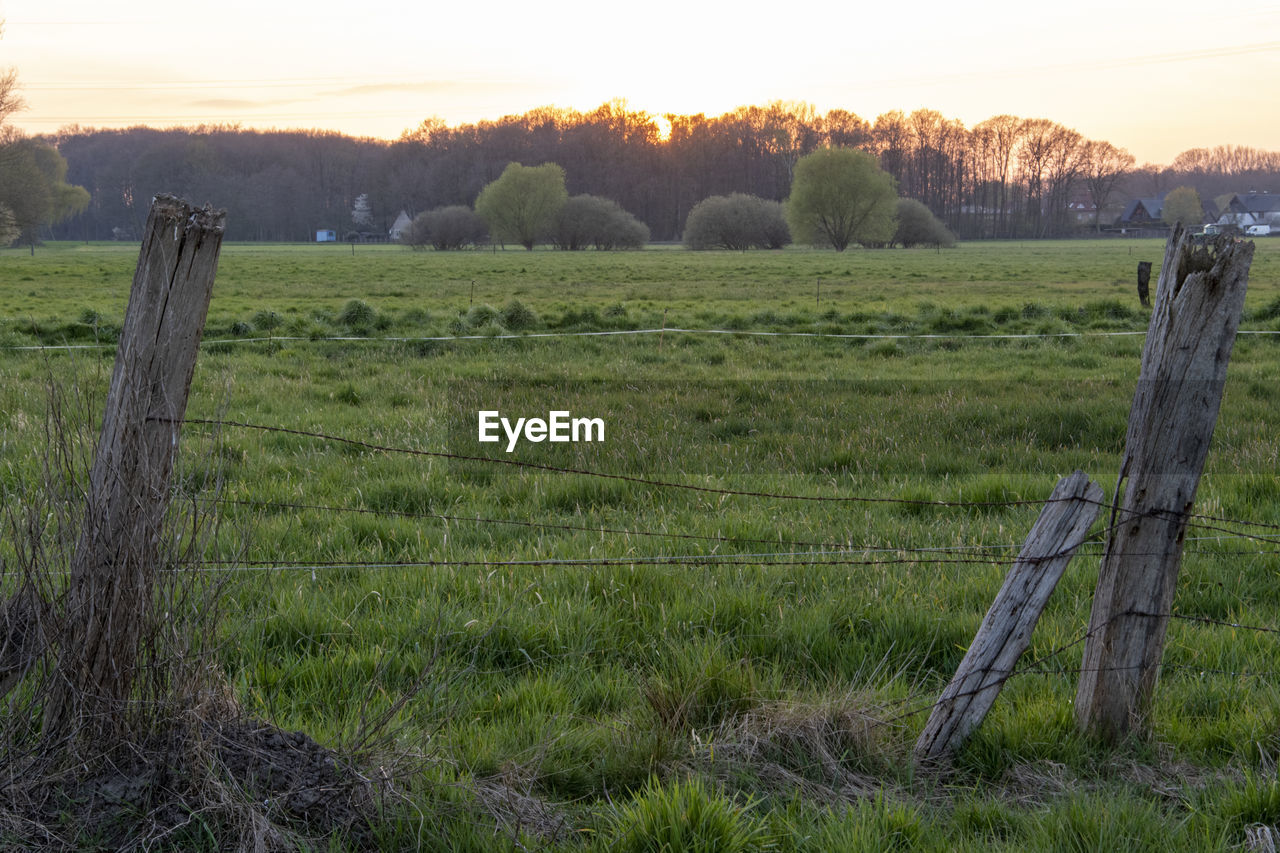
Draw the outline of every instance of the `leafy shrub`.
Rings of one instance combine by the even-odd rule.
[[[696,204],[687,217],[683,241],[686,248],[700,250],[719,248],[744,251],[750,248],[779,249],[791,242],[791,234],[785,218],[782,204],[746,194],[737,193],[725,196],[711,196]]]
[[[897,211],[897,227],[892,242],[907,248],[922,245],[950,248],[954,246],[956,241],[954,236],[942,221],[937,218],[926,205],[914,199],[903,198],[898,200]]]
[[[586,194],[570,197],[560,210],[551,237],[556,247],[563,250],[579,250],[591,246],[601,250],[642,248],[648,241],[650,234],[648,227],[612,200]]]
[[[468,207],[460,205],[453,205],[436,208],[418,215],[402,237],[402,241],[416,249],[430,246],[438,250],[459,250],[471,245],[482,243],[487,238],[488,230],[484,220]]]

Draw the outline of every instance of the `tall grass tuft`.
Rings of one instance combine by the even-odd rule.
[[[379,318],[376,309],[361,300],[353,299],[347,302],[337,317],[339,323],[352,329],[369,329],[373,327]]]
[[[539,322],[539,317],[534,311],[519,300],[513,299],[504,306],[500,313],[501,324],[508,329],[514,331],[520,331],[536,327]]]
[[[610,818],[601,849],[619,853],[748,853],[774,849],[776,845],[762,822],[752,814],[753,803],[738,805],[696,776],[663,784],[653,777],[630,803],[616,808]]]

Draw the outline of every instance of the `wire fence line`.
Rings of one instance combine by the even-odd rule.
[[[811,549],[803,552],[780,552],[778,556],[810,554],[924,553],[999,553],[998,563],[1021,547],[1021,543],[987,544],[913,547],[860,545],[848,540],[842,542],[801,540],[712,534],[697,534],[590,525],[537,522],[519,519],[413,512],[400,510],[304,503],[220,498],[209,502],[217,505],[269,510],[311,511],[335,514],[355,514],[397,519],[442,521],[448,524],[504,525],[560,532],[578,532],[625,537],[670,539],[720,543],[757,544]],[[1184,549],[1183,553],[1207,554],[1222,556],[1280,555],[1280,549],[1233,550]],[[1234,539],[1260,540],[1269,543],[1274,540],[1242,533],[1224,535],[1184,538],[1185,542],[1220,541]],[[1105,544],[1100,536],[1094,535],[1081,548]]]
[[[807,550],[740,553],[664,554],[587,558],[461,559],[447,558],[407,560],[330,561],[267,559],[204,560],[198,564],[204,569],[231,571],[309,571],[314,576],[317,571],[336,569],[386,569],[464,567],[492,568],[542,566],[730,565],[758,567],[928,565],[999,565],[1010,560],[1019,545],[932,547],[866,547],[849,543],[829,545],[808,544]],[[612,529],[613,533],[626,535],[708,539],[721,543],[735,540],[730,537],[708,537],[660,532]],[[519,525],[596,533],[607,530],[578,525],[554,525],[520,521]],[[354,512],[399,517],[437,519],[443,516],[355,508]],[[325,505],[271,504],[283,508],[343,513],[345,508]],[[1076,554],[1077,547],[1041,556],[1018,559],[1041,563]],[[1127,518],[1095,533],[1086,544],[1100,545],[1115,528],[1127,523]],[[1280,551],[1242,551],[1226,552],[1208,550],[1201,552],[1216,556],[1273,555]],[[448,516],[459,521],[504,524],[506,520]],[[786,545],[785,541],[750,539],[755,544]],[[974,548],[990,550],[988,556],[975,556]],[[233,505],[262,506],[253,502],[231,501]],[[871,559],[865,555],[874,554],[893,555]],[[862,554],[864,559],[851,559]]]
[[[360,570],[364,569],[570,567],[669,566],[728,566],[773,567],[990,566],[1008,561],[1019,546],[1012,543],[942,548],[861,548],[849,542],[836,543],[779,538],[739,537],[465,516],[319,504],[226,500],[221,503],[252,508],[333,513],[351,512],[382,517],[437,520],[455,524],[514,525],[529,529],[700,542],[770,545],[775,551],[739,553],[633,555],[600,558],[450,559],[404,561],[229,561],[226,565],[203,564],[205,570],[252,571],[310,571],[314,580],[317,572],[330,569]],[[289,434],[352,445],[379,452],[460,459],[468,462],[512,464],[542,471],[630,481],[650,486],[774,500],[823,500],[955,507],[1045,505],[1049,500],[985,502],[938,501],[860,496],[820,496],[715,488],[578,469],[382,445],[324,433],[240,422],[188,419],[192,423]],[[1280,525],[1208,514],[1156,511],[1127,514],[1105,501],[1086,501],[1114,511],[1112,525],[1090,537],[1085,546],[1100,546],[1115,528],[1141,516],[1179,518],[1186,525],[1219,535],[1189,538],[1193,541],[1242,539],[1280,545],[1279,539],[1237,529],[1272,530]],[[1086,673],[1087,668],[1053,665],[1053,661],[1088,640],[1088,631],[1032,662],[996,673],[996,688],[1012,678],[1034,675],[1061,677]],[[1162,614],[1136,614],[1216,628],[1280,635],[1280,628],[1192,614],[1170,613]],[[873,721],[873,725],[893,725],[935,708],[943,700],[915,691],[896,705],[914,704],[896,715]],[[1274,678],[1276,672],[1215,669],[1179,663],[1161,663],[1162,669],[1239,678]],[[1217,556],[1276,555],[1280,550],[1226,551],[1208,549],[1203,552]],[[975,695],[994,688],[989,682],[968,695]],[[778,551],[784,547],[809,549],[802,551]],[[963,698],[962,694],[948,696],[947,701]]]
[[[507,341],[567,338],[660,336],[665,335],[691,335],[849,340],[1015,340],[1130,337],[1145,337],[1147,330],[975,334],[953,333],[855,333],[714,329],[667,327],[657,328],[587,331],[559,331],[488,335],[384,336],[335,335],[329,336],[292,336],[288,335],[207,339],[200,342],[202,347],[223,346],[263,343],[438,343],[495,340]],[[45,351],[91,349],[116,349],[117,343],[0,345],[0,351]],[[1257,329],[1253,330],[1238,330],[1238,335],[1280,336],[1280,330]]]
[[[857,495],[819,495],[734,489],[708,486],[517,460],[419,449],[374,443],[317,431],[220,419],[187,418],[180,421],[164,418],[150,418],[160,422],[237,428],[261,432],[291,435],[362,448],[373,452],[501,465],[559,474],[566,474],[619,481],[660,488],[675,489],[726,496],[809,502],[885,504],[925,507],[964,508],[994,508],[1028,506],[1043,506],[1056,502],[1080,501],[1120,513],[1126,512],[1112,502],[1075,498],[1053,499],[1025,499],[994,501],[954,501]],[[1140,513],[1129,512],[1122,522],[1145,516],[1180,517],[1186,519],[1187,526],[1273,544],[1280,544],[1280,537],[1267,537],[1203,523],[1210,520],[1224,524],[1265,529],[1280,529],[1277,524],[1156,508]]]
[[[216,499],[214,503],[258,509],[283,509],[330,513],[356,513],[400,518],[441,520],[452,523],[513,524],[526,528],[723,543],[759,544],[810,549],[805,551],[716,554],[669,554],[590,558],[371,560],[205,560],[191,566],[198,571],[253,572],[319,571],[434,568],[601,567],[629,566],[870,567],[913,565],[938,566],[990,566],[1007,561],[1018,546],[1012,544],[919,548],[862,548],[847,542],[839,543],[612,528],[540,522],[303,503]],[[521,461],[393,446],[315,431],[219,419],[154,420],[297,436],[362,448],[374,452],[513,466],[543,472],[617,480],[658,488],[682,489],[700,493],[774,500],[933,506],[953,508],[1043,506],[1052,500],[946,501],[868,496],[813,495],[721,488]],[[1199,538],[1211,540],[1244,539],[1280,545],[1280,539],[1243,532],[1222,525],[1271,530],[1280,525],[1213,515],[1166,511],[1127,514],[1093,536],[1087,544],[1097,546],[1114,528],[1145,516],[1180,516],[1188,526],[1230,535]],[[1067,675],[1083,673],[1085,669],[1046,665],[1050,661],[1087,640],[1087,632],[1028,665],[999,673],[999,682],[1027,675]],[[1136,614],[1266,634],[1280,634],[1280,629],[1191,614]],[[936,707],[940,699],[921,702],[919,692],[897,704],[916,702],[915,706],[875,724],[891,725]],[[1237,677],[1273,677],[1275,672],[1220,670],[1170,663],[1163,668]],[[1105,508],[1119,510],[1108,502],[1069,498]],[[852,555],[881,554],[875,558],[852,559]],[[992,689],[989,683],[970,695]],[[1038,558],[1045,561],[1063,555],[1057,554]]]
[[[943,704],[1000,689],[1011,679],[1032,675],[1053,676],[1080,675],[1091,672],[1112,672],[1131,671],[1144,668],[1143,664],[1123,666],[1091,667],[1045,666],[1047,662],[1083,645],[1095,633],[1111,622],[1124,617],[1141,617],[1185,621],[1218,627],[1222,626],[1265,634],[1280,634],[1280,629],[1267,626],[1251,625],[1206,617],[1176,613],[1150,613],[1127,611],[1115,614],[1101,625],[1082,632],[1066,643],[1028,663],[1007,668],[990,667],[982,671],[982,683],[977,687],[946,696],[919,701],[912,707],[891,717],[870,720],[869,726],[893,726],[913,717],[933,710]],[[1187,672],[1202,675],[1216,675],[1242,678],[1280,680],[1280,670],[1231,670],[1160,661],[1157,665],[1161,670]],[[907,696],[885,706],[885,710],[909,704],[924,695],[924,691],[914,691]],[[998,676],[994,681],[986,680],[985,675]]]
[[[1004,507],[1042,505],[1053,502],[1047,499],[1034,500],[984,501],[950,501],[864,496],[814,495],[743,490],[698,485],[664,480],[508,459],[385,445],[314,431],[220,419],[187,418],[179,420],[151,416],[150,421],[174,424],[191,424],[242,429],[304,437],[362,448],[373,452],[494,464],[545,472],[576,475],[631,483],[659,488],[676,489],[725,496],[760,498],[777,500],[840,503],[873,503],[949,507]]]

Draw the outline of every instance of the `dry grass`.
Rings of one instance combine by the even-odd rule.
[[[176,476],[171,494],[192,500],[174,500],[166,517],[150,610],[137,618],[143,628],[130,698],[110,709],[114,717],[109,727],[91,719],[53,737],[45,725],[45,705],[53,699],[65,610],[68,568],[83,515],[90,417],[83,399],[72,394],[70,410],[63,394],[51,386],[46,427],[48,452],[43,462],[43,481],[5,495],[5,548],[0,554],[0,700],[5,704],[0,737],[0,847],[43,850],[228,849],[263,851],[302,849],[323,838],[340,838],[357,846],[369,844],[378,788],[351,762],[300,732],[287,732],[245,716],[215,662],[227,576],[198,571],[194,561],[218,525],[203,509],[213,504],[193,499],[218,493],[220,483],[211,439],[183,480]],[[85,734],[109,730],[117,735],[107,738]],[[365,748],[376,745],[367,732]]]
[[[760,780],[768,788],[775,791],[797,791],[823,802],[854,801],[877,796],[893,785],[888,774],[896,748],[891,740],[892,728],[885,724],[881,707],[853,695],[842,702],[815,706],[791,702],[770,702],[726,721],[706,744],[703,755],[715,775],[725,780],[744,772]]]

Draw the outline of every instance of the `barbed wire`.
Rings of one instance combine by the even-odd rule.
[[[552,473],[567,474],[619,481],[661,488],[677,489],[725,496],[763,498],[778,500],[837,503],[861,503],[953,508],[1001,508],[1023,506],[1043,506],[1051,503],[1077,501],[1102,507],[1123,515],[1126,521],[1145,516],[1183,517],[1189,527],[1231,534],[1236,537],[1280,545],[1280,537],[1267,537],[1203,523],[1209,521],[1268,529],[1280,529],[1280,525],[1163,509],[1153,509],[1137,512],[1126,510],[1109,501],[1096,501],[1081,497],[987,501],[956,501],[882,497],[861,495],[813,495],[733,489],[698,485],[658,479],[508,459],[385,445],[317,431],[220,419],[185,418],[181,420],[154,417],[149,420],[174,424],[191,424],[236,428],[298,436],[359,447],[374,452],[471,462],[496,464]]]
[[[272,335],[266,336],[206,339],[199,346],[208,347],[264,343],[437,343],[495,340],[505,341],[589,337],[615,337],[665,335],[704,335],[750,337],[855,340],[1002,340],[1137,337],[1147,335],[1147,330],[1062,332],[1054,333],[1004,333],[982,334],[947,333],[852,333],[717,329],[667,327],[655,328],[611,330],[527,332],[523,333],[422,336],[368,336],[346,335],[312,336]],[[117,348],[118,343],[2,345],[0,350],[15,351],[33,351]],[[1238,335],[1280,336],[1280,330],[1253,329],[1236,331]]]
[[[350,560],[321,561],[311,560],[208,560],[197,562],[196,567],[225,571],[312,571],[342,569],[388,569],[465,567],[490,568],[557,566],[708,565],[721,565],[762,567],[853,566],[919,565],[997,565],[1004,560],[965,558],[932,558],[905,557],[890,559],[832,559],[812,560],[779,558],[793,556],[788,554],[761,553],[756,554],[708,555],[669,555],[585,558],[539,558],[492,560],[474,559],[441,559],[399,561],[381,560],[356,561]],[[797,552],[794,557],[809,556],[803,552]]]
[[[385,445],[314,431],[229,420],[195,418],[175,419],[152,416],[147,421],[181,425],[190,424],[237,428],[311,438],[358,447],[374,452],[469,462],[489,463],[545,472],[575,475],[619,481],[661,488],[678,489],[725,496],[765,498],[779,500],[838,503],[876,503],[957,508],[1033,506],[1076,500],[1105,507],[1110,505],[1081,498],[992,501],[950,501],[862,496],[810,495],[732,489],[697,485],[678,482],[516,460]]]
[[[1022,547],[1019,543],[938,546],[880,546],[858,545],[851,542],[816,541],[710,534],[699,534],[559,523],[435,513],[423,513],[398,510],[303,503],[221,498],[210,502],[225,506],[241,506],[257,509],[311,511],[335,514],[362,514],[378,517],[417,520],[437,520],[449,523],[467,523],[483,525],[507,525],[533,529],[641,538],[645,537],[721,543],[761,544],[822,550],[801,552],[779,552],[779,557],[811,553],[853,554],[858,553],[1001,553],[1001,561]],[[1280,549],[1253,550],[1185,549],[1181,553],[1220,556],[1245,556],[1280,555]],[[1218,541],[1235,538],[1258,539],[1247,534],[1236,533],[1230,536],[1186,537],[1185,542]],[[1082,549],[1105,545],[1099,533],[1082,543],[1079,553],[1090,553]]]

